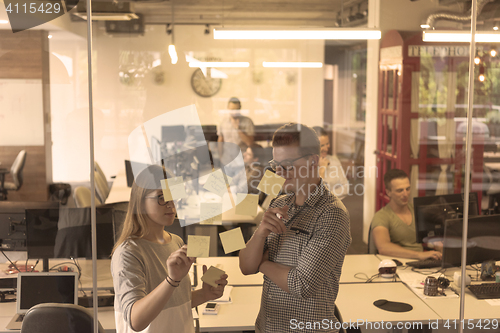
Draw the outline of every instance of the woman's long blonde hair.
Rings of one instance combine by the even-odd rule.
[[[147,213],[145,212],[144,199],[148,194],[158,189],[162,189],[160,180],[167,178],[168,171],[159,165],[151,165],[142,171],[141,171],[134,181],[131,190],[131,194],[126,217],[120,235],[113,248],[112,254],[116,250],[118,246],[130,238],[141,238],[148,234],[149,230],[146,219]]]

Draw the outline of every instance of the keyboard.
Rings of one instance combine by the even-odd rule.
[[[474,295],[477,299],[496,299],[500,298],[500,283],[481,283],[483,284],[474,285],[470,285],[469,288],[470,290]]]
[[[442,265],[442,260],[432,259],[426,259],[422,260],[406,262],[406,265],[409,266],[419,269],[426,268],[432,268],[441,267]]]

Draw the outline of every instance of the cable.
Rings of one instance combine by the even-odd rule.
[[[361,280],[365,280],[366,281],[370,279],[366,273],[358,273],[354,274],[354,277]],[[366,277],[362,278],[364,277],[359,277],[356,275],[363,275]]]
[[[18,272],[21,273],[21,272],[18,268],[15,263],[10,260],[4,252],[3,250],[0,250],[5,257]]]
[[[36,259],[38,260],[36,261],[34,266],[32,266],[32,268],[31,272],[33,272],[34,271],[36,267],[39,262],[40,259]]]

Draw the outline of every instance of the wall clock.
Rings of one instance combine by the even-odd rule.
[[[194,71],[194,72],[191,78],[191,86],[195,93],[202,97],[210,97],[216,94],[220,90],[222,82],[222,79],[218,78],[211,78],[211,69],[207,67],[206,71],[207,75],[205,76],[202,70],[199,68]]]

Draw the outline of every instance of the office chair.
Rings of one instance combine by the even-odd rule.
[[[369,232],[368,237],[368,241],[367,245],[368,249],[367,254],[378,254],[378,251],[372,238],[372,225],[370,224]]]
[[[58,303],[43,303],[34,306],[28,310],[23,320],[20,333],[50,333],[57,332],[80,333],[93,333],[93,314],[87,309],[79,305]],[[99,322],[98,327],[98,333],[104,333],[104,329]]]
[[[94,170],[98,173],[99,173],[102,179],[104,179],[107,189],[108,187],[108,193],[110,190],[110,188],[108,184],[106,176],[102,170],[97,162],[94,162]],[[111,178],[115,178],[115,176],[111,176]]]
[[[14,161],[12,165],[10,170],[10,174],[14,182],[3,182],[3,188],[0,188],[0,193],[2,193],[5,200],[7,199],[7,191],[16,191],[20,189],[23,183],[23,170],[25,163],[27,154],[25,150],[21,150]]]
[[[109,194],[110,190],[106,180],[99,174],[100,173],[96,171],[94,172],[95,182],[95,188],[98,196],[101,202],[105,202]]]
[[[73,195],[74,200],[77,208],[90,207],[91,205],[91,192],[89,188],[82,186],[80,186],[75,188]],[[101,202],[97,196],[96,197],[95,199],[96,205],[101,205]]]

